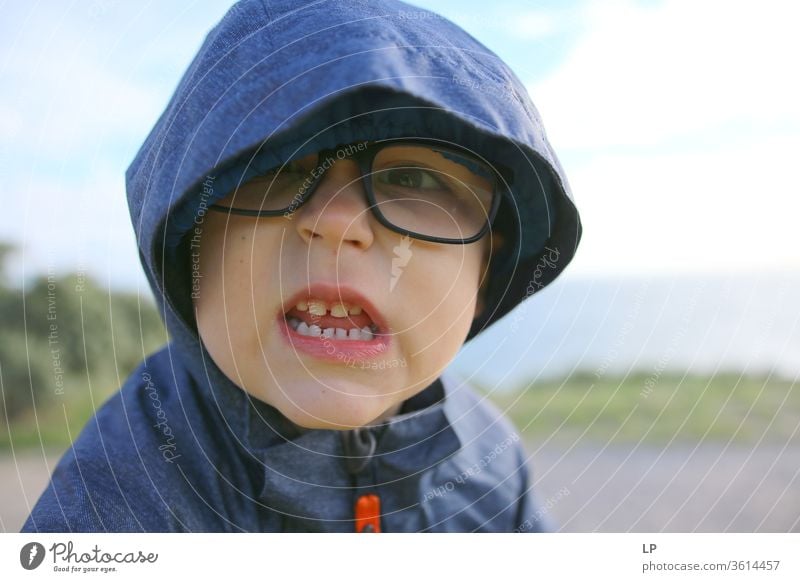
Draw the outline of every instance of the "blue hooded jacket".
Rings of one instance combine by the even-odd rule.
[[[492,260],[485,309],[469,331],[469,340],[555,278],[571,260],[581,236],[581,224],[559,162],[547,142],[539,116],[520,80],[498,57],[456,25],[435,14],[395,0],[299,2],[295,0],[245,0],[235,4],[208,36],[126,174],[129,205],[142,263],[172,340],[147,357],[98,411],[60,461],[47,488],[24,525],[23,531],[124,531],[141,532],[232,531],[355,532],[354,505],[359,496],[373,491],[381,498],[380,531],[389,532],[547,531],[549,519],[535,501],[531,469],[517,431],[492,404],[447,372],[404,404],[399,414],[380,424],[350,431],[310,430],[295,426],[276,409],[239,389],[215,364],[199,338],[192,308],[187,235],[212,203],[246,180],[295,156],[346,143],[404,135],[431,136],[452,141],[513,170],[512,195],[504,199],[494,225],[509,241]]]

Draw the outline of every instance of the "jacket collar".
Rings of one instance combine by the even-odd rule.
[[[462,441],[453,422],[456,413],[455,378],[446,373],[417,395],[406,401],[400,413],[379,424],[362,428],[373,433],[377,446],[372,456],[379,465],[390,467],[401,475],[409,475],[432,467],[461,448]],[[274,476],[286,468],[286,475],[294,479],[303,480],[318,472],[327,480],[330,475],[347,473],[345,458],[349,453],[342,444],[342,431],[319,429],[310,430],[296,427],[275,408],[250,398],[244,439],[253,455],[262,462],[270,484],[275,486]]]
[[[260,461],[259,473],[264,475],[258,499],[263,506],[287,516],[321,522],[352,522],[351,494],[356,482],[384,486],[401,481],[403,486],[412,489],[423,473],[458,451],[462,443],[451,420],[455,403],[453,378],[444,375],[407,402],[404,411],[381,424],[360,429],[372,432],[376,440],[376,447],[370,460],[372,464],[358,480],[348,472],[346,457],[353,453],[345,449],[342,431],[322,430],[290,431],[295,438],[286,438],[289,434],[280,435],[265,426],[266,418],[249,414],[248,438],[251,443],[260,442],[252,451]],[[256,408],[267,410],[271,420],[282,416],[278,411],[261,403]]]

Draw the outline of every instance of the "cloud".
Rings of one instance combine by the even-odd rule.
[[[551,137],[560,148],[605,148],[611,146],[652,146],[677,139],[688,139],[705,132],[731,128],[742,131],[772,130],[790,127],[800,131],[800,76],[794,74],[800,43],[796,30],[800,7],[791,3],[772,1],[753,3],[709,1],[694,3],[672,0],[650,6],[626,1],[587,4],[583,15],[585,35],[565,62],[546,80],[529,84],[529,91],[551,130]]]
[[[800,198],[796,181],[796,152],[800,151],[800,137],[783,137],[744,146],[723,147],[713,152],[691,152],[655,155],[619,154],[598,154],[589,161],[576,167],[569,177],[585,227],[583,239],[570,271],[595,273],[736,272],[746,275],[765,270],[800,269],[800,249],[795,218],[800,214]]]
[[[525,40],[534,40],[550,36],[558,31],[558,21],[552,13],[538,10],[527,10],[504,15],[506,16],[502,17],[502,23],[507,34],[509,34],[518,39]]]
[[[745,273],[765,269],[800,269],[800,255],[794,223],[800,209],[800,192],[796,180],[796,152],[800,151],[800,80],[793,72],[800,44],[794,28],[798,18],[788,12],[794,6],[786,3],[686,2],[671,0],[647,6],[627,1],[586,5],[583,15],[583,34],[566,60],[549,77],[528,86],[542,116],[550,139],[563,162],[586,230],[571,271],[596,273],[733,271]]]
[[[184,3],[144,8],[134,3],[92,1],[85,5],[68,5],[49,2],[21,8],[0,26],[0,49],[6,58],[2,69],[5,90],[0,94],[0,111],[5,119],[0,124],[0,140],[12,139],[20,156],[60,160],[73,155],[102,155],[112,149],[117,155],[122,149],[128,161],[167,103],[171,93],[206,33],[226,6]]]

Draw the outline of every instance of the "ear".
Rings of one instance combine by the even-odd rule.
[[[489,278],[489,269],[491,260],[498,250],[502,248],[505,242],[505,238],[499,231],[492,231],[491,236],[482,242],[484,245],[484,251],[480,275],[482,279],[478,292],[474,317],[475,318],[479,317],[485,308],[485,297],[488,290]]]

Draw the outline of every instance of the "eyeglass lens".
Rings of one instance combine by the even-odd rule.
[[[402,229],[430,236],[457,239],[475,236],[485,225],[497,187],[495,176],[487,165],[473,157],[449,150],[419,145],[394,144],[382,147],[373,158],[368,185],[372,191],[376,204],[376,210],[390,223]],[[292,161],[250,180],[217,204],[228,208],[252,211],[290,211],[299,206],[308,190],[313,187],[332,162],[330,158],[322,159],[320,154],[314,153]]]

